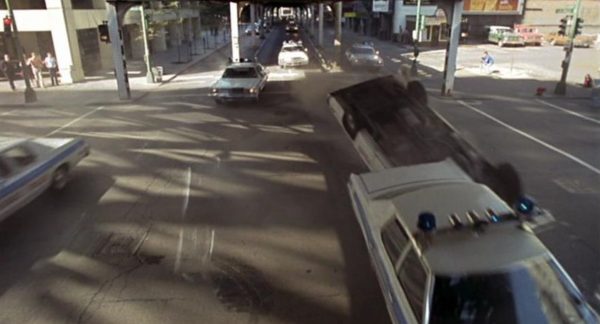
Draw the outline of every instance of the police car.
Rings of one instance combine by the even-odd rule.
[[[303,45],[301,41],[298,42],[290,41],[283,42],[281,50],[278,56],[278,64],[281,68],[285,68],[289,66],[304,66],[309,64],[309,58],[306,52],[306,48]]]
[[[268,77],[267,70],[259,63],[244,58],[237,62],[233,62],[227,66],[221,77],[211,86],[210,94],[218,105],[225,101],[244,100],[250,100],[258,102],[262,91],[266,85]]]
[[[472,181],[451,159],[439,162],[388,169],[376,172],[351,176],[348,185],[353,207],[364,237],[391,318],[394,323],[599,323],[599,317],[586,302],[576,286],[554,257],[535,235],[526,222],[545,212],[528,199],[521,199],[514,210],[486,186]]]
[[[40,138],[32,139],[0,138],[0,220],[4,219],[34,199],[50,187],[59,190],[64,188],[67,183],[69,172],[85,157],[89,155],[90,150],[88,144],[81,139]]]

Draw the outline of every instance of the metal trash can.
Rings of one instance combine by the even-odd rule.
[[[155,82],[162,82],[163,72],[163,67],[161,66],[154,66],[156,67],[152,67],[152,74],[153,72]]]

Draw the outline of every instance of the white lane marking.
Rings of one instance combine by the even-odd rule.
[[[536,101],[543,104],[547,106],[564,112],[580,118],[600,125],[600,120],[595,119],[576,112],[567,109],[551,103],[545,101],[540,99],[536,99]]]
[[[190,190],[191,184],[191,180],[192,174],[191,167],[187,167],[186,180],[186,186],[184,194],[184,200],[182,206],[182,219],[186,217],[185,216],[187,212],[189,201]]]
[[[68,123],[45,135],[45,137],[51,136],[74,124],[87,117],[95,113],[100,110],[104,109],[104,106],[99,106],[93,110],[83,115],[82,115]]]
[[[14,109],[9,111],[1,113],[0,112],[0,116],[5,116],[10,114],[19,110],[20,109]]]
[[[188,208],[190,191],[192,174],[191,167],[188,167],[186,174],[186,186],[184,190],[184,199],[182,205],[182,210],[181,217],[184,221]],[[181,265],[181,260],[183,247],[184,229],[183,224],[179,232],[179,237],[176,255],[174,267],[174,273],[178,273],[180,269]]]
[[[209,249],[209,255],[208,253],[209,260],[211,259],[213,251],[214,245],[215,231],[213,228],[211,231],[211,237]]]
[[[600,169],[597,168],[577,157],[541,140],[529,134],[506,123],[468,104],[461,100],[456,101],[466,107],[509,129],[510,130],[539,144],[571,160],[593,172],[600,176]]]

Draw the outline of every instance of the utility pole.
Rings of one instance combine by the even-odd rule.
[[[27,67],[25,60],[23,57],[23,53],[21,45],[19,39],[17,26],[15,18],[14,13],[11,6],[10,0],[5,0],[5,3],[11,19],[12,19],[12,33],[13,45],[15,48],[17,53],[18,59],[21,65],[23,77],[26,86],[24,94],[25,103],[37,102],[37,97],[35,92],[31,86],[30,82],[26,75],[25,70]]]
[[[573,17],[570,25],[568,29],[568,37],[569,41],[567,46],[565,48],[566,53],[561,65],[562,69],[561,79],[556,85],[554,93],[560,95],[566,95],[566,81],[568,73],[570,62],[572,56],[574,45],[574,40],[577,29],[578,22],[580,11],[581,4],[581,0],[577,0],[575,7],[573,10]]]
[[[142,25],[142,30],[145,54],[144,55],[144,59],[146,66],[146,79],[147,83],[154,83],[154,76],[152,70],[152,63],[151,56],[149,48],[148,39],[148,28],[147,23],[148,25],[147,17],[145,13],[145,3],[140,6],[141,21]]]

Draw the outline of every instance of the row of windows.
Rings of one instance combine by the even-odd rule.
[[[396,271],[396,275],[406,295],[408,301],[417,319],[421,321],[424,310],[424,302],[426,297],[427,283],[427,272],[420,260],[418,255],[398,220],[394,220],[386,225],[382,231],[382,240],[387,253]]]

